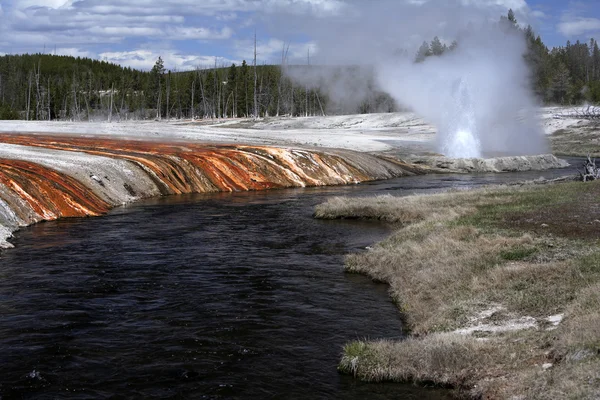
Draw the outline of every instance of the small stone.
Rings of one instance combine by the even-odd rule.
[[[551,363],[545,363],[542,365],[542,369],[545,370],[547,370],[551,368],[554,365]]]
[[[550,225],[548,225],[544,223],[542,224],[541,225],[542,228],[546,228]]]

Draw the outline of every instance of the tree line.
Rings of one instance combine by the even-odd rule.
[[[0,119],[49,120],[62,119],[75,120],[176,119],[196,119],[286,115],[297,116],[320,115],[341,110],[330,107],[327,95],[316,88],[296,84],[285,74],[297,69],[320,68],[315,66],[277,65],[259,65],[255,68],[244,61],[239,65],[233,64],[229,66],[215,65],[188,71],[167,70],[160,56],[150,71],[142,71],[88,58],[42,54],[0,56]],[[366,103],[346,112],[369,112],[375,109]],[[364,102],[378,101],[372,97]]]
[[[298,84],[288,77],[299,70],[322,69],[327,67],[312,65],[287,65],[284,53],[280,65],[249,65],[245,60],[239,65],[214,65],[189,71],[166,70],[160,56],[151,71],[142,71],[88,58],[42,54],[21,54],[0,56],[0,119],[51,120],[60,119],[77,120],[172,119],[192,119],[287,115],[296,116],[393,111],[399,108],[390,97],[376,88],[372,78],[358,73],[356,78],[370,81],[364,86],[368,92],[363,99],[350,107],[342,107],[333,99],[329,99],[322,87]],[[531,86],[542,103],[549,104],[561,104],[600,103],[600,50],[597,41],[592,38],[588,43],[580,41],[549,49],[530,26],[523,28],[519,27],[511,9],[502,20],[521,32],[527,41],[527,51],[524,57],[531,70]],[[461,46],[456,41],[448,46],[435,37],[430,43],[424,42],[415,56],[415,62],[423,62],[427,57],[440,56]]]

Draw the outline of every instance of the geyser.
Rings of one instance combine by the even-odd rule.
[[[444,113],[442,120],[444,120],[443,129],[438,136],[442,153],[450,157],[457,158],[477,158],[481,157],[481,144],[476,134],[477,129],[473,105],[469,91],[468,83],[465,78],[459,78],[453,87],[450,103]]]
[[[475,157],[543,154],[549,152],[547,141],[537,120],[537,106],[530,84],[530,72],[524,58],[527,48],[524,31],[506,19],[499,18],[507,12],[504,3],[495,1],[433,0],[406,1],[388,0],[369,2],[353,0],[338,0],[335,14],[322,19],[294,16],[295,25],[279,21],[278,27],[285,31],[292,26],[310,28],[310,34],[318,51],[314,56],[314,64],[345,65],[359,65],[360,69],[329,71],[321,68],[318,79],[313,76],[294,77],[300,84],[308,86],[318,81],[320,89],[327,92],[330,101],[341,102],[351,99],[357,104],[369,97],[369,92],[358,93],[363,88],[376,89],[388,93],[400,107],[411,110],[438,128],[438,152],[453,157]],[[440,40],[436,43],[449,45],[456,39],[457,45],[453,50],[439,51],[419,62],[415,62],[417,50],[425,40],[429,44],[436,35]],[[517,10],[517,17],[528,14],[525,6]],[[345,73],[348,79],[340,78]]]
[[[378,84],[400,104],[408,107],[435,125],[438,130],[438,151],[446,156],[458,158],[470,158],[503,155],[529,155],[546,153],[548,149],[541,127],[537,123],[536,104],[530,89],[528,68],[523,57],[526,47],[523,33],[515,27],[499,23],[488,26],[472,27],[462,32],[457,48],[442,55],[429,57],[420,63],[415,63],[409,56],[402,60],[388,60],[378,68]]]

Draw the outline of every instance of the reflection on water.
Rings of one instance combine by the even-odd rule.
[[[444,398],[446,392],[395,384],[365,384],[337,373],[336,368],[344,342],[357,338],[399,338],[402,334],[400,315],[390,302],[385,285],[377,285],[360,276],[342,273],[343,254],[362,250],[366,246],[385,237],[388,229],[380,224],[356,221],[318,221],[311,218],[313,207],[332,195],[407,194],[510,180],[538,178],[540,173],[530,174],[416,177],[345,187],[246,193],[185,196],[156,199],[112,211],[107,217],[41,223],[20,231],[13,242],[17,247],[0,255],[0,397],[5,398],[329,398]]]

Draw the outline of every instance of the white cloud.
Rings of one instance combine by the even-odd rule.
[[[531,16],[538,19],[547,19],[548,17],[548,15],[542,11],[538,10],[535,10],[531,12]]]
[[[257,41],[257,64],[270,63],[280,63],[283,49],[288,49],[288,62],[294,64],[303,64],[307,62],[308,51],[310,50],[311,57],[318,55],[318,46],[315,42],[297,43],[289,43],[279,39],[273,38],[266,41]],[[239,40],[235,42],[235,55],[241,59],[245,59],[248,62],[253,59],[254,45],[253,40]]]
[[[163,59],[165,68],[171,70],[190,70],[199,67],[209,67],[214,66],[215,60],[215,56],[183,54],[171,49],[156,50],[142,49],[119,52],[105,52],[98,54],[99,58],[106,61],[131,67],[137,69],[148,70],[152,68],[159,56]],[[229,65],[232,63],[238,63],[240,61],[221,58],[216,59],[218,65]]]
[[[43,0],[45,1],[37,0],[20,0],[12,2],[18,9],[24,9],[32,7],[43,7],[56,9],[57,8],[70,6],[73,0]]]
[[[218,31],[205,28],[187,27],[177,26],[175,27],[171,27],[166,30],[169,39],[176,40],[205,40],[209,39],[214,40],[219,40],[232,38],[233,30],[228,27],[224,27]]]
[[[145,37],[152,36],[158,36],[162,34],[162,31],[159,29],[148,27],[136,27],[114,26],[101,27],[99,26],[94,26],[87,30],[90,34],[94,35],[109,36],[141,36]]]
[[[464,6],[476,6],[482,8],[495,7],[506,10],[511,9],[515,11],[527,10],[528,6],[526,0],[461,0],[461,4]]]
[[[57,48],[54,50],[52,50],[52,54],[61,55],[63,55],[75,57],[90,58],[94,58],[94,54],[88,51],[82,50],[78,48],[70,47],[72,48]]]
[[[225,21],[237,18],[236,12],[251,9],[258,6],[256,1],[238,0],[178,0],[170,1],[142,0],[0,0],[2,4],[0,23],[0,50],[8,49],[15,52],[39,51],[46,45],[54,45],[66,48],[72,48],[90,45],[119,43],[134,49],[144,40],[178,41],[187,40],[200,40],[204,41],[230,39],[234,34],[233,30]],[[224,18],[214,18],[215,14]]]
[[[223,14],[216,15],[215,18],[219,21],[232,21],[237,19],[238,17],[239,16],[235,13],[221,13]]]
[[[564,36],[568,37],[579,36],[591,32],[600,31],[600,19],[596,18],[590,18],[576,17],[563,20],[563,21],[558,24],[558,29]]]

